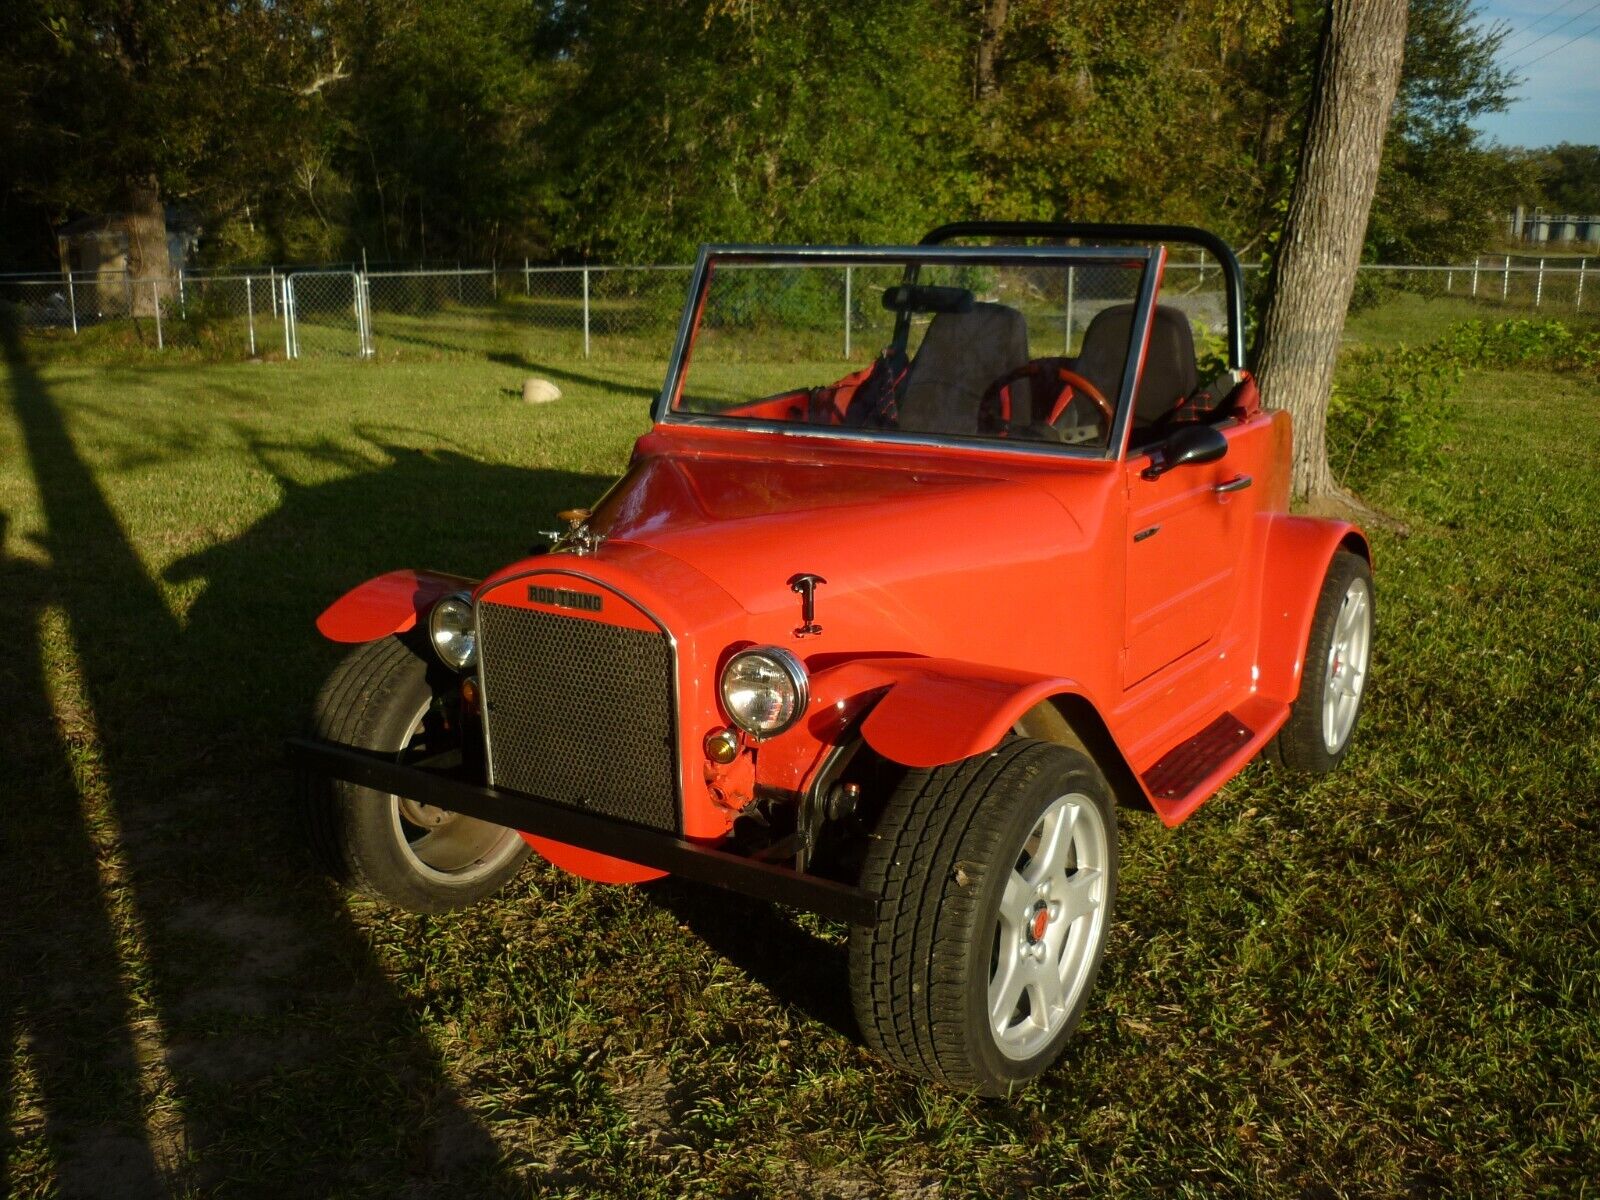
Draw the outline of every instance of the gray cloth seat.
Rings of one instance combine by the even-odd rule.
[[[980,302],[967,313],[936,313],[909,368],[898,399],[899,427],[902,431],[970,435],[978,433],[978,409],[983,394],[992,381],[1028,362],[1027,324],[1023,314],[1007,305]]]
[[[1191,326],[1184,312],[1172,305],[1155,306],[1147,354],[1134,405],[1134,427],[1136,431],[1151,426],[1174,410],[1181,400],[1191,395],[1198,387],[1197,368]],[[1099,388],[1111,404],[1116,404],[1129,351],[1135,305],[1129,302],[1108,307],[1095,316],[1085,332],[1075,369]]]

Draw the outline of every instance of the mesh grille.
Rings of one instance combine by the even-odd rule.
[[[478,617],[493,784],[637,824],[677,833],[679,825],[673,721],[671,648],[665,635],[504,605],[481,602]]]

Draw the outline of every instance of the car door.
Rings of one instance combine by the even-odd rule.
[[[1227,421],[1217,427],[1229,443],[1228,453],[1216,461],[1176,467],[1152,479],[1143,474],[1154,464],[1150,450],[1131,451],[1124,467],[1128,503],[1123,671],[1123,688],[1130,688],[1212,644],[1234,607],[1240,585],[1242,562],[1257,501],[1254,475],[1265,423]],[[1193,680],[1197,687],[1211,683],[1209,678]]]

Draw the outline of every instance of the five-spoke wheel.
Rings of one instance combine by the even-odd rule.
[[[1015,737],[991,753],[928,771],[911,771],[891,796],[869,844],[861,882],[881,897],[880,921],[851,931],[852,996],[866,1041],[889,1060],[914,1073],[987,1095],[1004,1095],[1043,1072],[1057,1058],[1084,1012],[1106,945],[1116,888],[1116,823],[1110,790],[1095,763],[1076,749]]]

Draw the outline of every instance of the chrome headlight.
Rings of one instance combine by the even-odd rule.
[[[731,658],[724,669],[720,685],[722,705],[729,718],[748,734],[759,739],[773,736],[786,730],[804,713],[809,697],[808,677],[805,668],[793,654],[779,647],[759,647],[742,651]]]
[[[469,593],[457,593],[440,599],[430,611],[428,622],[430,640],[435,652],[442,662],[453,669],[463,671],[472,667],[477,661],[477,639],[473,609]]]

